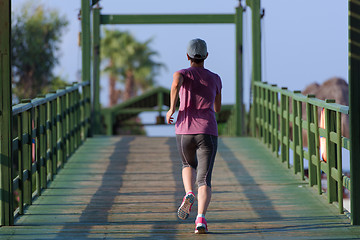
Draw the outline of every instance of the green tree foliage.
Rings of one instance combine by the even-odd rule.
[[[58,11],[48,9],[41,5],[37,5],[27,2],[18,13],[13,13],[12,28],[12,59],[13,81],[15,85],[14,92],[19,99],[35,97],[37,94],[47,92],[52,85],[57,86],[63,86],[65,81],[52,73],[53,69],[58,63],[58,58],[57,53],[59,49],[60,38],[68,23],[64,16],[59,16]],[[52,80],[55,83],[51,84]]]
[[[156,76],[164,65],[153,60],[153,56],[157,55],[158,53],[150,48],[151,39],[144,42],[140,42],[135,39],[133,35],[125,31],[113,30],[104,29],[105,35],[101,42],[101,58],[106,61],[106,65],[104,72],[109,73],[110,106],[117,104],[121,94],[123,100],[127,100],[137,95],[138,91],[143,91],[154,86],[156,82],[155,79]],[[115,88],[117,80],[122,84],[123,88],[121,91]]]

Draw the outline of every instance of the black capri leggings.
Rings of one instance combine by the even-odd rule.
[[[210,135],[206,134],[177,134],[176,137],[177,141],[177,145],[179,153],[182,159],[183,168],[186,167],[191,167],[197,170],[197,183],[198,187],[205,185],[211,187],[211,179],[213,167],[217,150],[217,136]]]

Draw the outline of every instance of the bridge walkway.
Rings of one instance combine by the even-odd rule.
[[[190,218],[185,221],[177,220],[176,211],[184,194],[181,178],[181,166],[177,151],[175,138],[130,137],[97,137],[88,139],[84,144],[69,160],[47,189],[27,210],[24,215],[18,218],[14,226],[0,228],[0,239],[132,239],[189,239],[194,237],[194,219],[196,215],[196,203]],[[213,174],[213,197],[207,216],[210,232],[205,239],[360,239],[360,227],[352,226],[346,215],[339,215],[336,206],[328,204],[325,198],[318,196],[312,188],[291,173],[261,142],[254,138],[219,138],[219,147]]]

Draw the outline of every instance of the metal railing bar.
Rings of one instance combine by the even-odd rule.
[[[282,89],[277,87],[271,86],[261,82],[254,82],[253,84],[257,86],[259,86],[269,90],[278,92],[289,97],[291,97],[295,99],[293,100],[300,101],[305,103],[309,103],[318,107],[326,108],[335,111],[340,112],[345,114],[349,114],[349,107],[347,106],[342,105],[334,103],[327,103],[323,100],[318,99],[314,98],[308,98],[300,93],[294,93],[288,90]]]
[[[32,169],[32,174],[35,174],[37,172],[37,168],[38,166],[37,162],[34,162],[32,165],[32,167],[31,171]]]
[[[54,100],[59,97],[76,90],[81,86],[85,86],[90,85],[90,82],[85,82],[83,83],[78,83],[71,86],[66,87],[65,89],[59,90],[58,89],[56,93],[52,93],[46,94],[46,98],[37,98],[33,99],[30,103],[21,103],[13,106],[12,109],[13,116],[14,116],[22,112],[26,111],[30,109]],[[89,99],[86,100],[89,101]]]
[[[13,152],[18,152],[17,158],[13,160],[18,162],[19,170],[19,174],[12,179],[12,188],[19,193],[19,206],[14,212],[15,216],[24,214],[23,206],[31,205],[33,199],[41,195],[42,189],[45,189],[59,169],[63,167],[66,161],[80,146],[89,134],[91,116],[90,111],[91,96],[90,91],[90,82],[75,83],[60,90],[50,92],[45,95],[40,95],[34,99],[25,99],[19,104],[12,106],[12,114],[17,120],[17,124],[13,126],[17,131],[16,135],[11,141]],[[66,139],[70,139],[73,145],[69,151],[66,150],[65,143]],[[69,105],[64,99],[70,100]],[[80,120],[80,110],[83,114]]]
[[[13,138],[12,145],[12,150],[13,152],[19,150],[19,145],[21,144],[18,137],[17,136],[14,140]]]
[[[351,193],[351,179],[348,177],[344,175],[343,176],[343,187],[344,187],[350,191]]]
[[[257,93],[254,97],[253,102],[258,105],[253,108],[258,110],[255,115],[255,125],[258,130],[256,135],[280,158],[282,162],[287,162],[289,168],[293,168],[295,174],[300,173],[304,180],[304,160],[308,160],[309,168],[309,182],[310,186],[317,185],[318,193],[322,195],[321,176],[323,171],[327,177],[327,198],[329,203],[338,202],[339,212],[343,214],[343,185],[349,187],[350,179],[342,174],[342,149],[350,149],[350,140],[342,135],[341,130],[341,114],[349,114],[349,107],[338,104],[332,99],[322,100],[316,99],[314,95],[303,96],[300,91],[290,91],[286,88],[279,88],[275,85],[269,85],[265,82],[254,82],[253,84]],[[324,137],[326,141],[326,150],[325,155],[320,158],[320,137]],[[325,126],[323,126],[323,122],[319,123],[319,110],[325,109]],[[303,144],[304,134],[307,133],[307,140],[308,148],[304,149]],[[292,162],[293,166],[290,166],[289,149],[293,150]],[[306,121],[303,117],[303,109],[304,105],[306,110]],[[289,110],[292,105],[292,111]]]
[[[29,173],[29,169],[28,171],[27,169],[23,171],[23,182],[27,181],[28,179],[29,181],[29,175],[30,177]]]
[[[347,137],[342,137],[342,147],[348,150],[350,150],[350,139],[346,138]]]
[[[338,175],[339,175],[339,173],[338,169],[337,169],[334,167],[332,167],[331,170],[331,177],[337,181],[341,181],[341,180]]]
[[[331,132],[329,133],[330,137],[330,141],[336,144],[340,143],[338,141],[338,137],[336,132]]]
[[[19,103],[21,104],[14,105],[12,108],[12,115],[14,116],[18,114],[26,111],[32,108],[34,106],[30,103]]]
[[[326,163],[322,161],[320,161],[320,169],[326,174],[328,174],[328,168]]]
[[[13,181],[13,191],[15,191],[19,189],[20,187],[20,179],[18,175]]]

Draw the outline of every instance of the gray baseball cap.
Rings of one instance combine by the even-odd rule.
[[[201,39],[197,38],[196,39],[192,39],[189,43],[187,49],[187,54],[188,54],[190,58],[197,59],[205,59],[207,56],[207,45],[205,41]]]

